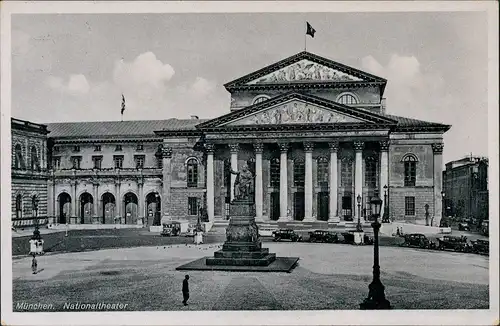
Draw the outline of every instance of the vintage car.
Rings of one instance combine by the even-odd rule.
[[[461,231],[470,231],[470,228],[469,223],[463,222],[462,222],[458,224],[458,230]]]
[[[413,233],[415,234],[408,234],[404,235],[404,243],[400,246],[415,247],[426,249],[430,249],[435,247],[435,244],[428,239],[425,235],[417,233]]]
[[[272,232],[274,239],[272,240],[277,241],[286,240],[290,240],[293,242],[301,241],[302,237],[295,232],[294,230],[290,229],[280,229]]]
[[[273,232],[277,230],[276,229],[275,227],[268,227],[262,226],[258,228],[259,235],[265,237],[271,237],[273,236]]]
[[[173,222],[175,223],[163,224],[163,228],[161,234],[163,236],[178,236],[180,233],[181,227],[180,229],[180,225],[181,224]]]
[[[336,233],[322,230],[314,230],[316,231],[309,232],[309,242],[322,242],[335,243],[339,241],[338,236]]]
[[[443,237],[438,239],[439,242],[438,247],[439,250],[451,250],[463,252],[470,252],[472,249],[468,243],[467,241],[467,237],[463,236],[445,236]]]
[[[350,231],[341,233],[344,239],[343,238],[343,243],[349,244],[353,244],[355,242],[354,239],[355,239],[354,232],[356,232],[352,230]],[[365,233],[363,237],[363,243],[369,245],[374,243],[374,238]]]
[[[474,241],[471,241],[472,245],[472,251],[475,253],[480,254],[484,254],[488,255],[489,253],[489,240],[484,240],[478,239]]]

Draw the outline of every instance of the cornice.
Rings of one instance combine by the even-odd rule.
[[[91,143],[91,144],[98,143],[126,143],[147,142],[161,142],[164,140],[160,137],[129,137],[119,138],[111,136],[107,137],[96,137],[91,136],[87,137],[67,137],[49,138],[55,144],[68,144]]]
[[[227,87],[227,90],[231,92],[238,91],[247,90],[245,91],[254,90],[281,90],[285,89],[294,91],[295,90],[327,89],[351,89],[368,87],[381,86],[386,84],[383,82],[371,82],[361,81],[339,82],[331,82],[312,81],[308,82],[296,82],[265,84],[240,85],[230,86]]]

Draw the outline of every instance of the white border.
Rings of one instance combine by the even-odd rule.
[[[407,324],[430,325],[473,325],[488,324],[498,325],[498,285],[498,232],[491,232],[490,275],[490,310],[455,310],[441,311],[397,310],[385,312],[349,311],[270,311],[226,312],[209,311],[195,312],[135,312],[37,313],[12,313],[12,275],[10,213],[11,201],[10,158],[11,137],[10,133],[11,79],[11,35],[10,30],[11,14],[16,13],[162,13],[243,12],[347,12],[476,11],[488,12],[489,42],[488,80],[489,84],[488,117],[490,173],[489,181],[490,201],[490,226],[492,230],[499,230],[498,217],[498,135],[498,3],[494,1],[483,1],[377,2],[373,1],[325,2],[312,1],[296,2],[173,2],[39,2],[3,2],[1,4],[1,126],[2,151],[1,162],[1,205],[2,209],[1,230],[2,269],[1,273],[2,324],[15,325],[47,325],[85,323],[89,324],[130,325],[193,325],[195,321],[204,325],[256,325],[260,324],[275,325],[301,325],[305,324],[320,325],[336,324],[341,325],[365,324],[376,325],[400,325]]]

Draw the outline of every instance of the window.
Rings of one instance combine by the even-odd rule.
[[[53,160],[53,169],[55,170],[59,170],[60,168],[61,161],[61,157],[54,157]]]
[[[350,159],[343,159],[341,162],[341,183],[342,187],[352,187],[352,179],[353,175],[352,162]]]
[[[405,215],[408,216],[414,216],[415,214],[415,197],[405,197]]]
[[[16,197],[16,204],[15,202],[16,208],[16,218],[22,218],[22,195],[20,194],[19,193]]]
[[[188,215],[194,216],[192,215],[198,215],[198,198],[196,197],[188,197]]]
[[[377,186],[377,162],[375,158],[373,157],[367,157],[365,160],[365,186],[371,188],[376,188]]]
[[[53,148],[53,152],[58,153],[60,152],[60,147],[58,146],[54,146]]]
[[[122,145],[116,145],[115,150],[116,151],[122,151]]]
[[[34,171],[40,171],[40,167],[39,160],[36,147],[34,145],[31,149],[31,170]]]
[[[328,170],[329,166],[328,161],[329,160],[324,157],[320,157],[317,161],[317,179],[318,185],[324,187],[328,186],[329,180],[328,181],[329,176],[329,172]]]
[[[93,156],[93,164],[94,162],[93,167],[95,169],[101,169],[102,167],[102,156]]]
[[[294,162],[294,183],[295,187],[304,187],[305,170],[305,166],[304,161],[300,159],[296,159]]]
[[[72,158],[71,156],[72,168],[75,169],[80,169],[81,167],[81,157],[79,156],[73,156]]]
[[[115,170],[116,169],[122,169],[123,167],[123,159],[124,159],[122,155],[116,155],[113,157],[114,163]]]
[[[137,144],[136,150],[138,151],[142,151],[144,149],[143,144]]]
[[[260,103],[265,101],[269,99],[269,96],[265,95],[260,95],[258,96],[253,100],[252,105]]]
[[[189,158],[187,162],[187,186],[190,187],[197,187],[198,181],[198,161],[194,158]]]
[[[20,144],[18,144],[15,147],[14,169],[25,169],[25,165],[22,152],[22,148]]]
[[[74,146],[73,147],[73,152],[80,152],[80,146],[76,145]]]
[[[404,174],[405,172],[404,186],[411,187],[415,186],[416,184],[416,166],[417,158],[413,155],[408,155],[403,159],[404,165]]]
[[[270,183],[271,187],[279,187],[280,183],[280,159],[278,158],[272,158],[270,162]]]
[[[99,152],[101,151],[101,145],[95,145],[94,147],[94,151]]]
[[[337,102],[341,104],[348,105],[357,104],[358,102],[356,98],[353,95],[349,94],[342,94],[337,100]]]
[[[145,156],[143,155],[136,155],[134,158],[137,170],[138,169],[142,169],[144,168]]]

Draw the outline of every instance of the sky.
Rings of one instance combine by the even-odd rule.
[[[212,118],[229,112],[230,97],[223,84],[304,50],[305,21],[309,22],[317,31],[314,38],[307,39],[307,51],[388,79],[385,95],[387,102],[387,113],[453,125],[444,137],[444,163],[468,155],[487,155],[488,141],[488,95],[487,15],[483,12],[400,12],[396,13],[327,13],[115,14],[12,14],[12,117],[40,123],[71,121],[120,120],[121,94],[126,98],[125,120],[139,120],[198,117]]]

